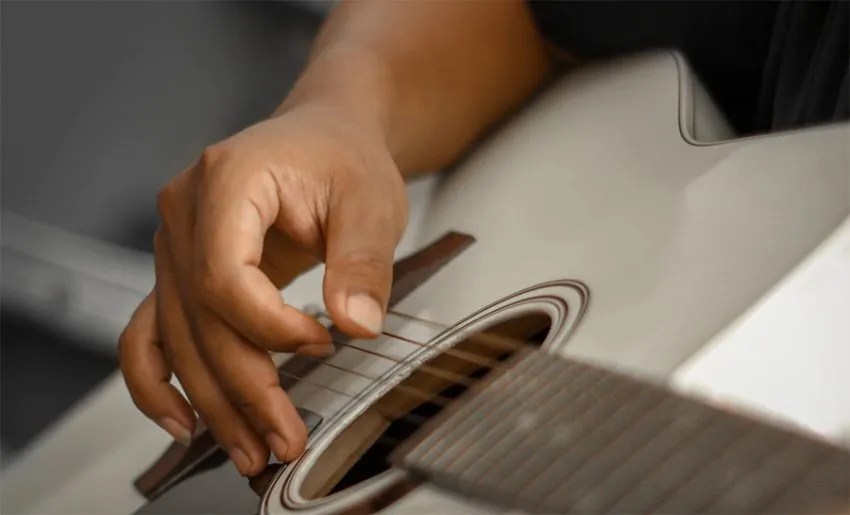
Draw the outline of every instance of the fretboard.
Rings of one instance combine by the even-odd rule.
[[[850,451],[799,433],[689,399],[666,388],[613,371],[537,351],[516,355],[509,364],[431,421],[393,456],[394,464],[443,487],[499,505],[530,512],[563,513],[783,513],[846,513],[850,504]]]

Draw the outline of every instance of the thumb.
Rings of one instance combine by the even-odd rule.
[[[332,204],[328,214],[326,249],[326,268],[324,280],[324,299],[334,323],[342,330],[351,336],[365,338],[377,336],[381,333],[392,281],[394,252],[404,230],[407,212],[402,189],[402,202],[394,202],[377,191],[361,190],[356,194],[347,196]]]

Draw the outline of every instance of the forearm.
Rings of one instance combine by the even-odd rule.
[[[365,130],[375,130],[384,139],[402,172],[406,174],[443,167],[458,157],[482,133],[529,97],[540,85],[551,69],[551,63],[525,3],[520,1],[480,2],[426,2],[358,1],[343,3],[330,16],[316,42],[308,66],[280,110],[316,102],[333,105],[361,121]]]

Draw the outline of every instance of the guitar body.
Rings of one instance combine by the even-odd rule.
[[[432,486],[403,487],[404,472],[392,469],[342,480],[374,452],[374,443],[399,414],[417,404],[393,399],[393,388],[404,379],[421,390],[429,387],[410,375],[442,349],[451,348],[470,334],[513,321],[532,326],[542,318],[549,331],[538,340],[545,351],[573,357],[662,381],[759,298],[832,231],[848,214],[848,124],[719,142],[705,141],[722,137],[727,130],[678,54],[656,53],[588,68],[562,79],[434,186],[411,238],[422,246],[451,230],[474,236],[476,242],[413,292],[394,310],[410,317],[389,315],[387,331],[400,337],[358,344],[392,357],[392,361],[345,347],[329,361],[358,375],[323,366],[289,391],[296,404],[320,414],[325,421],[311,437],[310,450],[302,459],[281,469],[262,501],[262,513],[314,513],[360,511],[467,513],[494,509]],[[429,342],[427,348],[409,342]]]
[[[846,219],[850,208],[849,123],[736,139],[678,53],[657,52],[581,68],[559,80],[449,172],[411,185],[411,223],[398,253],[411,253],[454,231],[475,239],[461,250],[455,249],[410,288],[411,275],[403,278],[406,290],[385,321],[387,335],[375,341],[344,342],[327,362],[304,370],[287,390],[296,405],[321,417],[300,460],[273,470],[259,497],[224,459],[180,480],[149,504],[130,484],[156,460],[166,436],[136,413],[118,376],[112,381],[49,438],[5,485],[23,511],[132,511],[164,513],[258,512],[265,514],[372,513],[488,513],[502,508],[427,483],[417,484],[403,471],[388,465],[387,457],[425,420],[433,420],[433,399],[454,398],[460,384],[481,374],[481,365],[511,358],[511,342],[527,341],[544,351],[665,384],[676,370],[763,298]],[[287,301],[302,306],[320,302],[321,269],[299,279],[285,291]],[[71,477],[54,496],[31,491],[43,477]],[[70,448],[77,453],[69,458],[54,459]],[[74,470],[58,471],[67,461]],[[101,421],[110,420],[108,436]]]

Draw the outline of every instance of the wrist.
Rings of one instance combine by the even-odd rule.
[[[318,109],[343,117],[362,131],[371,133],[388,145],[395,96],[392,74],[389,68],[380,58],[368,52],[327,49],[313,59],[283,102],[274,113],[275,117],[295,110],[308,109]]]

